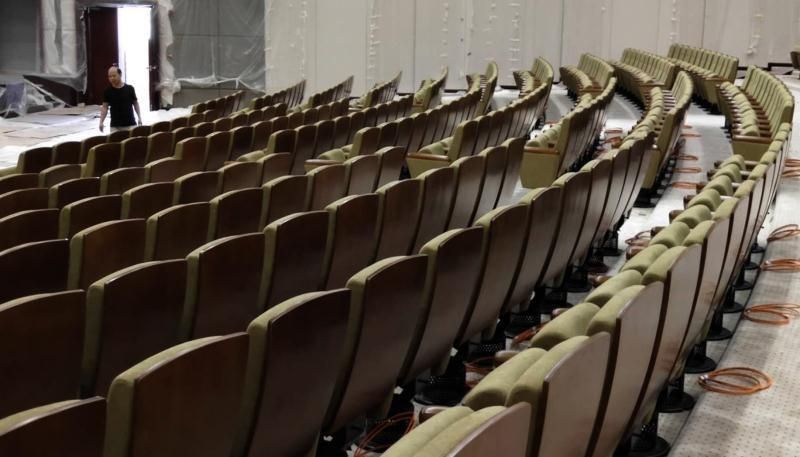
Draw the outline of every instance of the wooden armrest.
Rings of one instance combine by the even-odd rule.
[[[705,81],[720,82],[729,82],[729,80],[727,78],[717,76],[705,78],[707,80]]]
[[[430,160],[435,161],[446,162],[450,162],[447,156],[438,155],[421,153],[413,153],[407,155],[407,159]]]
[[[657,87],[664,87],[664,84],[662,83],[657,82],[654,82],[650,83],[644,83],[640,84],[640,87],[648,88]]]
[[[532,147],[527,146],[523,149],[525,153],[535,153],[542,154],[559,155],[558,151],[554,148]]]

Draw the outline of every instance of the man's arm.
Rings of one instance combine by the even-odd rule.
[[[137,125],[142,125],[142,118],[139,105],[138,100],[134,100],[133,104],[136,114],[138,120]]]
[[[104,122],[106,118],[108,111],[108,103],[104,102],[101,107],[100,114],[99,129],[102,133],[104,130]]]

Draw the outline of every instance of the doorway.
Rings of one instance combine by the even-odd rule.
[[[107,70],[111,65],[116,64],[121,68],[124,82],[134,87],[142,111],[158,110],[161,106],[157,86],[159,78],[157,65],[158,59],[157,24],[153,6],[148,4],[105,4],[85,8],[83,17],[86,34],[87,68],[86,104],[102,104],[104,90],[108,87]]]

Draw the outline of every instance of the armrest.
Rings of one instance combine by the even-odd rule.
[[[705,78],[706,81],[717,82],[730,82],[727,78],[716,76],[711,77]]]
[[[526,153],[535,153],[542,154],[559,155],[558,151],[557,150],[553,148],[531,147],[526,146],[524,149],[525,154]]]
[[[445,156],[431,154],[417,153],[407,154],[407,159],[428,160],[443,162],[449,162],[449,159]]]
[[[647,88],[660,87],[664,87],[664,84],[662,83],[656,82],[653,82],[649,83],[642,83],[641,82],[640,87]]]

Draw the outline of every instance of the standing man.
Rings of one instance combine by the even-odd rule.
[[[135,125],[142,125],[140,109],[134,88],[122,82],[122,73],[118,66],[111,66],[108,71],[108,79],[111,85],[104,91],[103,100],[100,117],[99,130],[104,132],[104,123],[110,105],[111,111],[111,127],[116,128],[129,127]],[[133,110],[135,110],[138,122],[134,119]]]

